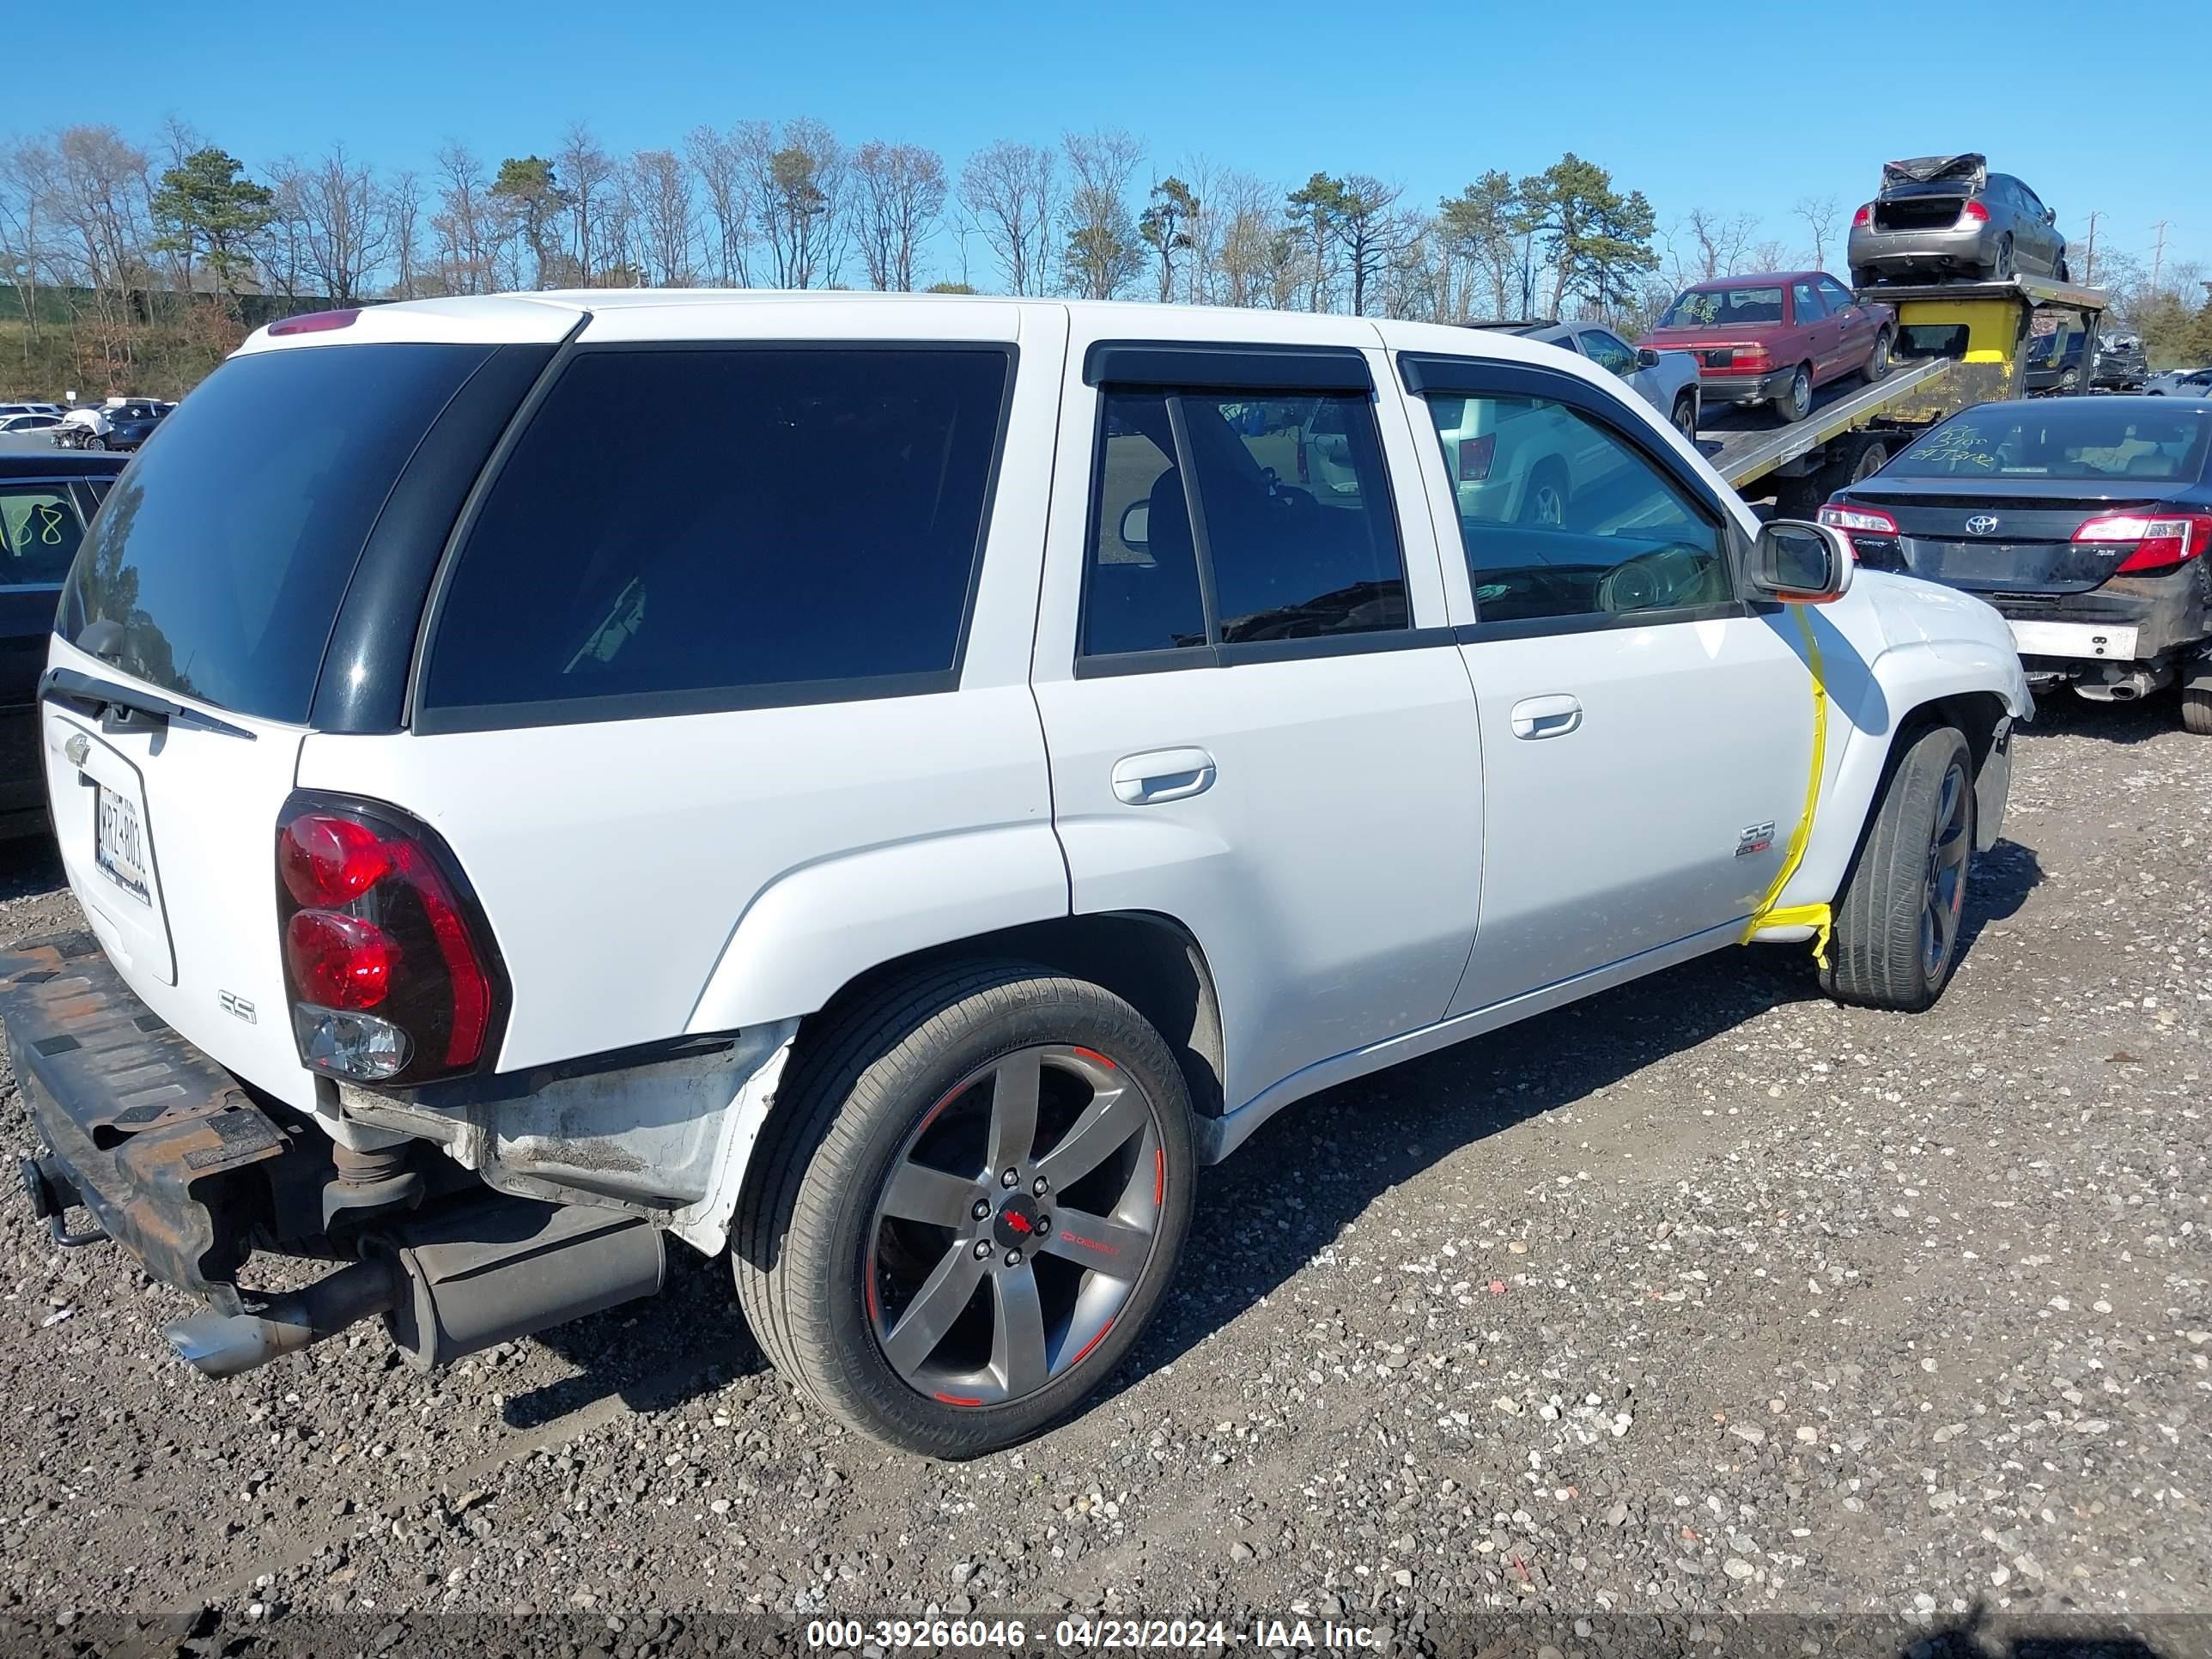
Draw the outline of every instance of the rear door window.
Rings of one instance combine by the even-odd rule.
[[[459,558],[435,620],[416,724],[422,731],[617,718],[952,689],[957,677],[1012,366],[1010,347],[849,346],[611,349],[580,352],[541,404],[495,477]]]
[[[58,483],[50,484],[0,484],[0,584],[9,587],[59,584],[67,576],[82,538],[83,524],[68,484]]]
[[[1793,285],[1793,295],[1796,323],[1802,325],[1821,319],[1827,314],[1827,309],[1812,283],[1799,283]]]
[[[1094,481],[1092,542],[1085,599],[1083,652],[1090,656],[1273,644],[1410,629],[1402,556],[1370,398],[1362,393],[1106,392],[1098,475]]]
[[[70,641],[149,684],[249,715],[295,724],[306,721],[325,646],[359,554],[396,479],[441,410],[493,349],[478,346],[383,343],[283,349],[251,354],[227,362],[162,422],[162,435],[120,476],[93,525],[64,596],[59,626]]]

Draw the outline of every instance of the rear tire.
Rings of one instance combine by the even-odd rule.
[[[1899,1012],[1922,1012],[1936,1001],[1956,964],[1965,894],[1972,865],[1975,825],[1971,750],[1962,732],[1948,725],[1922,732],[1894,763],[1835,913],[1828,964],[1820,971],[1823,989],[1839,1002]]]
[[[2195,735],[2212,737],[2212,688],[2191,687],[2184,689],[2182,695],[2182,724],[2185,731]]]
[[[2057,262],[2054,276],[2057,281],[2063,283],[2071,283],[2071,278],[2068,261],[2063,255]]]
[[[1524,493],[1517,522],[1523,527],[1555,528],[1564,527],[1565,512],[1571,495],[1570,479],[1564,465],[1555,459],[1545,459],[1534,469]]]
[[[1811,412],[1813,398],[1812,374],[1809,365],[1801,364],[1795,369],[1786,387],[1774,399],[1774,407],[1778,415],[1786,425],[1803,420]]]
[[[953,964],[887,984],[803,1036],[741,1200],[731,1252],[739,1305],[767,1358],[802,1394],[857,1429],[900,1449],[945,1459],[971,1457],[1024,1441],[1074,1410],[1113,1371],[1145,1328],[1172,1279],[1191,1211],[1196,1169],[1185,1084],[1165,1042],[1126,1001],[1097,985],[1025,963]],[[1065,1173],[1036,1187],[1088,1123],[1094,1128]],[[1006,1188],[987,1166],[1006,1159],[1018,1173]]]
[[[2012,280],[2016,274],[2016,264],[2013,239],[2008,234],[2001,240],[1990,273],[1993,280],[2002,282]]]

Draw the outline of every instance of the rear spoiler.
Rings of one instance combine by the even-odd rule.
[[[1978,190],[1986,181],[1988,171],[1985,155],[1978,153],[1963,153],[1954,155],[1922,157],[1885,162],[1882,171],[1881,190],[1885,193],[1900,185],[1940,182],[1958,182],[1970,190]]]

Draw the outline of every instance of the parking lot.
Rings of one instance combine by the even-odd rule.
[[[1025,1449],[954,1467],[894,1455],[798,1406],[745,1338],[723,1266],[678,1249],[667,1296],[421,1376],[362,1334],[222,1384],[171,1358],[156,1326],[188,1308],[112,1249],[58,1250],[19,1201],[0,1206],[0,1406],[13,1476],[0,1524],[0,1615],[42,1626],[213,1603],[223,1633],[348,1613],[368,1637],[424,1613],[570,1613],[607,1645],[646,1651],[702,1610],[766,1614],[795,1632],[808,1617],[1087,1613],[1340,1618],[1434,1647],[1496,1618],[1547,1629],[1651,1613],[1885,1614],[1941,1628],[1975,1618],[2151,1620],[2199,1604],[2212,1548],[2206,1023],[2212,1012],[2212,767],[2163,698],[2130,709],[2054,699],[2021,741],[2005,842],[1976,870],[1964,967],[1936,1011],[1917,1019],[1832,1006],[1796,952],[1724,953],[1310,1101],[1206,1179],[1174,1300],[1092,1410]],[[0,929],[11,940],[74,925],[51,854],[26,845],[6,851]],[[31,1150],[10,1078],[0,1142]],[[2156,1651],[2194,1650],[2169,1626]]]

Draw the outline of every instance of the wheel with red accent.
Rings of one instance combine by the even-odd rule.
[[[732,1244],[740,1306],[769,1361],[817,1404],[879,1440],[933,1456],[970,1457],[1027,1439],[1072,1411],[1109,1375],[1143,1331],[1172,1277],[1189,1218],[1195,1174],[1188,1091],[1166,1042],[1127,1002],[1097,985],[1025,964],[936,968],[830,1011],[803,1033],[750,1173]]]

